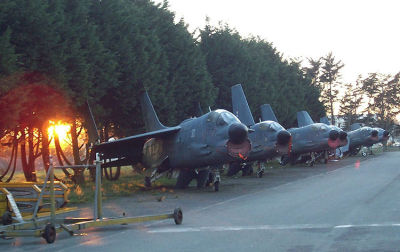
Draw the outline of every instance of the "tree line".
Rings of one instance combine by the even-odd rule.
[[[310,76],[313,81],[313,85],[319,88],[320,92],[320,99],[324,105],[327,113],[331,118],[331,122],[335,125],[335,103],[338,108],[337,112],[337,116],[342,116],[345,124],[340,126],[346,130],[350,129],[351,124],[358,122],[364,123],[366,125],[375,127],[379,126],[387,130],[391,130],[395,122],[395,118],[400,112],[400,71],[395,75],[378,73],[370,73],[365,76],[359,75],[357,79],[354,83],[344,83],[341,79],[341,71],[345,64],[339,60],[335,59],[332,53],[328,53],[327,55],[318,59],[308,59],[309,66],[305,68],[305,72]],[[343,91],[342,95],[338,95],[340,90]]]
[[[62,120],[71,124],[72,162],[59,153],[58,162],[81,164],[87,161],[87,147],[78,141],[79,136],[87,133],[90,143],[95,138],[86,104],[91,106],[103,142],[112,136],[121,137],[143,132],[143,124],[139,103],[139,94],[144,90],[148,90],[161,121],[167,125],[173,125],[189,117],[196,115],[198,102],[204,107],[231,109],[230,86],[239,83],[243,84],[251,108],[257,119],[260,113],[258,107],[264,103],[271,103],[281,123],[286,127],[295,126],[296,111],[308,110],[314,119],[325,115],[324,100],[320,99],[323,89],[317,84],[315,74],[308,68],[302,67],[302,62],[284,59],[272,44],[258,37],[244,38],[235,30],[223,23],[215,27],[207,24],[196,34],[190,33],[184,20],[175,23],[175,16],[168,6],[168,2],[156,4],[149,0],[5,0],[0,2],[0,123],[0,136],[4,148],[12,149],[13,156],[20,156],[27,181],[36,181],[35,162],[40,157],[44,164],[48,164],[49,144],[48,128],[50,120]],[[81,170],[71,174],[64,171],[78,182],[84,179]],[[7,170],[15,168],[15,160],[9,162]]]

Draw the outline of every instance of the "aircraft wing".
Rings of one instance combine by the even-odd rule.
[[[95,160],[95,154],[97,153],[101,154],[101,159],[119,159],[104,164],[103,167],[119,166],[124,165],[130,165],[141,161],[142,155],[143,146],[146,141],[151,138],[161,138],[178,132],[182,128],[179,126],[171,127],[141,134],[123,138],[113,141],[102,143],[94,146],[91,150],[91,160]]]

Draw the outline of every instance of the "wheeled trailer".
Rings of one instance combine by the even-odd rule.
[[[42,192],[41,192],[37,201],[33,216],[30,220],[26,221],[21,218],[18,218],[18,223],[7,225],[0,227],[0,238],[17,237],[43,237],[47,243],[53,243],[56,239],[57,232],[66,231],[71,235],[73,235],[75,231],[85,229],[91,227],[100,227],[114,225],[123,225],[131,223],[139,223],[143,222],[167,219],[174,219],[176,225],[182,224],[183,216],[181,208],[176,208],[173,213],[169,213],[158,215],[154,215],[130,217],[103,218],[102,213],[101,175],[101,162],[98,154],[96,154],[96,165],[59,166],[53,166],[52,161],[52,157],[50,157],[50,164],[44,183]],[[94,206],[94,218],[56,218],[54,184],[54,169],[60,169],[63,168],[96,168],[96,184]],[[49,189],[50,195],[50,217],[44,218],[37,218],[37,214],[38,208],[48,181],[50,181],[50,185]],[[18,209],[16,206],[16,210],[18,213]]]

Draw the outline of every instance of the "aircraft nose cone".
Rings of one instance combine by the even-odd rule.
[[[377,137],[378,135],[378,131],[377,130],[373,130],[371,133],[372,138],[373,137]]]
[[[244,142],[247,138],[248,134],[248,129],[244,124],[240,123],[234,123],[229,127],[229,131],[228,132],[230,141],[235,144],[240,144]]]
[[[340,141],[341,139],[342,141],[347,139],[347,133],[343,131],[342,130],[339,134]]]
[[[277,138],[277,143],[280,145],[285,145],[289,143],[291,136],[291,134],[286,130],[282,130],[278,133]]]
[[[384,137],[388,137],[389,136],[389,132],[385,130],[383,134]]]
[[[336,140],[339,136],[339,132],[336,130],[331,130],[329,134],[329,139],[334,140]]]

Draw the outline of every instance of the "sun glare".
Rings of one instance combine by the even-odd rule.
[[[60,145],[63,145],[67,143],[68,135],[71,129],[71,126],[68,124],[60,122],[54,123],[56,122],[50,121],[49,120],[50,127],[49,125],[48,132],[49,139],[53,139],[56,134],[59,137]]]

